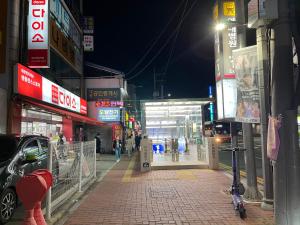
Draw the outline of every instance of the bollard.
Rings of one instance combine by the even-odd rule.
[[[45,180],[42,176],[34,174],[30,174],[23,177],[18,181],[16,185],[16,189],[18,196],[22,202],[24,206],[25,210],[25,216],[22,225],[41,225],[36,222],[36,221],[34,217],[34,209],[37,203],[42,200],[47,190],[47,184]]]
[[[38,201],[34,209],[34,218],[37,224],[40,225],[47,225],[46,221],[45,220],[44,216],[42,212],[41,205],[41,203],[44,198],[47,191],[49,190],[53,183],[53,179],[52,175],[48,170],[44,169],[40,169],[33,172],[32,174],[42,176],[45,181],[47,185],[47,189],[44,195],[40,201]]]
[[[175,153],[173,149],[172,152],[172,162],[175,162]]]

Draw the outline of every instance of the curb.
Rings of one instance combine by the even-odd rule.
[[[220,169],[222,169],[226,172],[232,174],[232,169],[231,167],[226,165],[222,163],[219,163]],[[264,185],[264,179],[260,177],[257,177],[257,183],[261,185]],[[244,178],[246,178],[247,174],[245,171],[240,171],[240,176]]]

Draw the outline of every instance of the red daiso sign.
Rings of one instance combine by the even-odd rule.
[[[49,103],[73,111],[86,115],[87,113],[87,102],[83,99],[54,83],[43,77],[39,74],[20,64],[16,64],[16,82],[15,93],[29,97]]]
[[[49,21],[49,0],[29,0],[28,26],[28,66],[31,68],[49,68],[50,62],[49,51],[50,53],[49,46],[49,41],[48,37],[49,31],[48,25]]]

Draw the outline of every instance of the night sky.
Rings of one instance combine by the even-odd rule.
[[[171,93],[173,98],[182,98],[207,97],[208,93],[208,85],[214,85],[214,58],[212,12],[213,0],[189,0],[186,4],[186,0],[112,0],[100,1],[84,0],[84,14],[87,16],[94,16],[95,20],[95,52],[85,54],[85,60],[124,72],[131,83],[141,87],[137,89],[139,99],[152,98],[153,88],[153,74],[154,68],[157,73],[164,73],[173,44],[176,35],[171,36],[180,22],[184,8],[187,15],[183,21],[181,28],[176,41],[174,49],[165,78],[165,94]],[[159,35],[169,21],[171,21],[164,33],[145,59],[135,70],[128,74],[137,63],[144,55],[154,41]],[[138,76],[132,79],[129,79],[142,70],[145,66],[160,50],[162,50],[158,57]],[[167,45],[166,44],[167,39],[171,39]],[[163,49],[161,49],[163,45],[167,46]]]

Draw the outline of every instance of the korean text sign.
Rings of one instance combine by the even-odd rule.
[[[120,121],[120,108],[99,108],[98,111],[98,115],[97,117],[98,121],[107,122],[113,122]]]
[[[49,51],[49,40],[48,36],[49,32],[49,9],[48,11],[49,0],[29,0],[28,24],[28,66],[32,68],[48,68],[50,64]]]
[[[87,104],[85,100],[70,92],[58,85],[54,83],[43,77],[39,74],[20,64],[17,64],[16,73],[16,80],[15,93],[36,99],[45,102],[82,114],[87,115]]]

